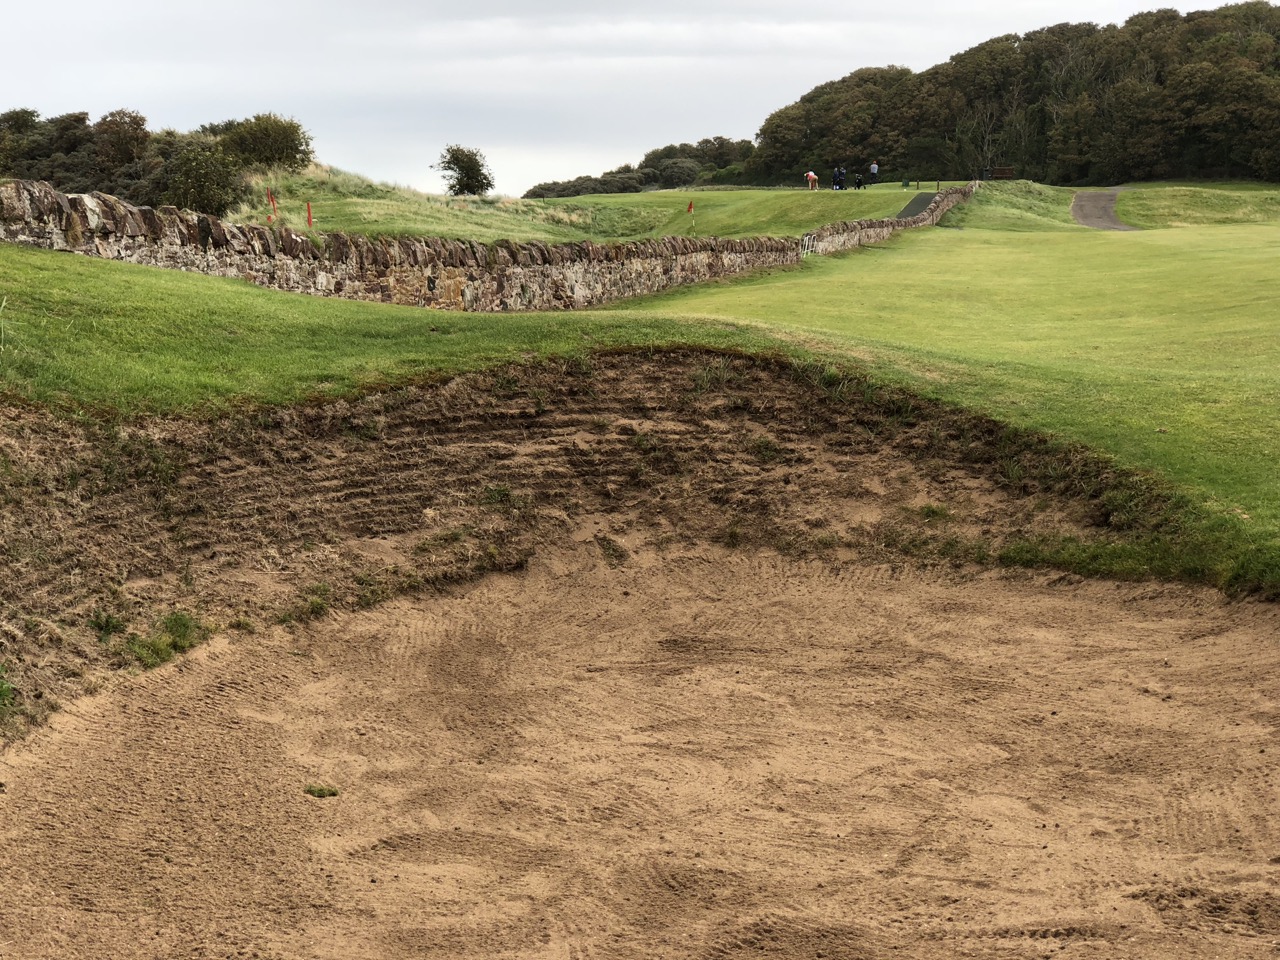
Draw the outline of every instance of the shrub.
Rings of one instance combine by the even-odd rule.
[[[314,155],[311,136],[297,121],[280,117],[272,113],[256,115],[251,119],[206,126],[206,131],[216,134],[223,151],[237,161],[242,167],[263,166],[278,166],[291,171],[300,170],[313,160]]]
[[[655,166],[659,174],[660,182],[663,187],[674,188],[683,187],[693,184],[702,172],[702,165],[695,160],[684,158],[673,158],[659,161]]]
[[[189,138],[165,166],[163,173],[166,183],[163,194],[163,202],[183,208],[220,216],[243,199],[245,192],[240,167],[235,158],[229,155],[212,139],[196,135]]]

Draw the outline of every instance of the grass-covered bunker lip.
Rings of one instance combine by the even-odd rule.
[[[1257,265],[1274,255],[1276,228],[1264,224],[1171,228],[1156,215],[1141,232],[1103,238],[1070,222],[1070,192],[1019,183],[989,186],[951,217],[964,231],[935,230],[847,256],[592,312],[474,317],[278,294],[241,283],[0,246],[0,382],[7,414],[0,431],[0,489],[6,525],[5,676],[0,698],[10,732],[44,716],[58,701],[96,687],[99,666],[155,665],[219,629],[312,622],[334,611],[524,563],[541,533],[541,503],[513,476],[495,476],[458,502],[501,519],[501,535],[472,516],[423,536],[397,571],[370,571],[354,561],[292,581],[257,613],[195,591],[203,562],[239,562],[191,545],[222,542],[184,529],[218,500],[216,460],[306,472],[328,455],[292,437],[299,423],[338,449],[357,444],[371,477],[389,469],[400,399],[457,390],[473,405],[457,415],[467,423],[500,410],[534,430],[550,421],[566,395],[609,396],[621,379],[629,383],[631,422],[682,377],[681,396],[699,397],[759,379],[758,395],[721,399],[751,417],[789,382],[846,411],[845,441],[907,448],[918,468],[980,474],[1015,511],[984,534],[942,495],[924,497],[867,536],[765,523],[796,482],[768,490],[793,464],[789,446],[763,421],[719,456],[739,471],[704,490],[715,526],[685,516],[680,525],[722,546],[863,553],[919,563],[1048,567],[1092,576],[1169,578],[1213,586],[1234,596],[1280,597],[1280,508],[1274,483],[1273,424],[1280,416],[1277,358],[1264,309],[1273,281]],[[628,465],[610,488],[655,490],[689,474],[687,439],[640,428],[610,454]],[[71,521],[117,509],[147,520],[156,572],[173,580],[145,597],[124,589],[132,570],[95,531]],[[17,654],[83,636],[88,667],[43,679]],[[346,534],[319,522],[298,538],[296,508],[281,501],[260,511],[287,520],[272,536],[295,551],[310,552]],[[93,542],[103,561],[63,571],[82,594],[37,591]],[[1221,215],[1225,190],[1191,192],[1188,217]],[[612,436],[608,411],[582,412],[585,434]],[[604,533],[595,543],[620,565],[627,547]],[[1263,207],[1271,194],[1254,190],[1240,196]],[[1075,528],[1042,522],[1061,513]]]
[[[215,632],[299,626],[340,612],[368,608],[405,593],[432,592],[488,573],[515,569],[564,536],[576,517],[624,511],[659,540],[767,550],[840,564],[910,564],[950,571],[1017,566],[1123,579],[1166,578],[1214,585],[1238,594],[1280,596],[1268,553],[1242,551],[1239,530],[1205,516],[1154,477],[1120,469],[1105,457],[878,382],[856,367],[805,358],[718,350],[629,348],[494,368],[446,380],[302,406],[264,407],[207,419],[58,417],[37,408],[9,407],[0,439],[8,457],[0,491],[7,505],[0,526],[11,574],[0,588],[12,690],[5,716],[11,735],[41,720],[56,703],[97,687],[104,670],[156,666]],[[625,564],[628,550],[604,531],[595,540],[608,563]],[[866,507],[857,522],[838,521],[853,501]],[[367,555],[370,539],[388,540],[390,554]],[[76,658],[41,655],[51,643]]]

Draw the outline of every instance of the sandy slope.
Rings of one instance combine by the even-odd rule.
[[[371,613],[338,616],[303,630],[217,640],[185,661],[78,704],[3,759],[0,872],[7,880],[0,929],[3,957],[788,957],[1271,957],[1280,941],[1277,700],[1278,612],[1181,590],[849,568],[713,549],[661,553],[638,546],[627,564],[611,569],[591,547],[548,553],[521,575],[499,575],[444,597],[396,600]],[[319,801],[302,793],[309,782],[337,787],[339,796]]]
[[[1087,509],[1002,483],[983,457],[938,459],[981,442],[979,424],[896,426],[753,363],[692,357],[604,358],[587,375],[534,371],[523,384],[466,382],[243,426],[146,425],[148,460],[179,463],[176,478],[138,471],[114,485],[93,480],[101,439],[68,436],[28,411],[0,425],[0,442],[23,479],[4,516],[3,649],[21,660],[18,684],[65,700],[47,723],[0,755],[0,958],[508,958],[1275,957],[1280,938],[1278,609],[1179,587],[1112,584],[1046,574],[993,573],[956,559],[955,544],[1080,526]],[[68,614],[108,602],[142,630],[147,612],[188,604],[219,627],[236,614],[255,630],[222,631],[184,659],[150,673],[109,672],[111,653]],[[296,605],[323,578],[330,606],[302,618]],[[70,459],[89,480],[58,487]],[[335,786],[336,798],[308,797],[308,784]]]

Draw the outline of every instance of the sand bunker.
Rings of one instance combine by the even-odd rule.
[[[1280,616],[1273,605],[1230,604],[1208,591],[986,570],[916,542],[911,560],[887,546],[941,525],[939,544],[1076,520],[992,479],[988,466],[929,463],[912,429],[874,435],[758,366],[687,358],[610,360],[575,402],[550,393],[530,418],[525,393],[463,423],[475,397],[382,404],[380,428],[299,426],[213,445],[186,466],[179,487],[205,507],[180,524],[189,565],[126,575],[135,603],[161,604],[199,589],[206,618],[236,611],[255,628],[225,631],[181,660],[147,674],[106,674],[69,629],[44,669],[73,662],[103,689],[76,699],[0,757],[0,957],[8,958],[771,957],[1272,957],[1280,940],[1280,830],[1275,817]],[[159,559],[176,550],[144,515],[185,515],[134,491],[99,497]],[[125,548],[61,510],[100,567]],[[308,617],[278,615],[323,576],[333,605]],[[58,587],[62,603],[90,603],[92,580]],[[647,384],[645,408],[618,383]],[[289,503],[289,517],[261,508],[271,497]],[[386,471],[368,471],[373,450],[384,450]]]

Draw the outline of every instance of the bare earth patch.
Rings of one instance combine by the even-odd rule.
[[[1118,231],[1131,231],[1136,229],[1120,220],[1116,213],[1116,204],[1119,190],[1107,191],[1080,191],[1075,193],[1071,208],[1072,217],[1081,225],[1095,229]]]
[[[691,355],[598,358],[591,370],[529,371],[227,425],[137,424],[113,441],[16,410],[0,436],[18,482],[8,488],[2,641],[24,703],[64,703],[0,756],[0,958],[771,957],[1272,957],[1280,940],[1280,830],[1275,821],[1280,615],[1274,605],[1225,603],[1210,591],[990,570],[973,560],[1018,533],[1046,528],[1092,536],[1088,506],[1049,500],[987,460],[953,455],[981,433],[977,426],[888,420],[753,361]],[[121,653],[84,623],[105,606],[137,630],[158,612],[183,606],[220,629],[211,642],[146,674],[118,670]],[[132,465],[121,479],[103,473],[113,455]]]

